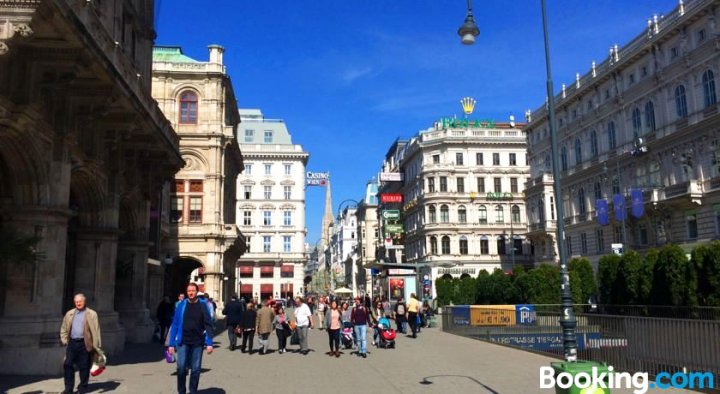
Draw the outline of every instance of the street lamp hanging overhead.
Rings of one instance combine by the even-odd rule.
[[[479,29],[477,25],[474,20],[472,12],[472,5],[471,0],[468,0],[468,12],[464,22],[458,30],[458,34],[461,38],[461,42],[466,45],[470,45],[475,44],[476,38],[479,34]]]

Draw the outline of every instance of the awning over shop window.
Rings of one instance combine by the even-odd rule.
[[[273,272],[273,268],[275,267],[269,266],[262,266],[261,269],[261,273],[264,274],[272,274]]]
[[[252,274],[253,272],[253,267],[251,266],[240,266],[240,273],[243,274]]]
[[[252,293],[252,288],[253,290],[252,284],[242,284],[241,287],[241,293]]]
[[[290,273],[294,272],[294,267],[295,266],[286,264],[281,266],[281,272],[286,273]]]
[[[262,293],[272,293],[273,291],[273,285],[271,284],[261,284],[260,291]]]

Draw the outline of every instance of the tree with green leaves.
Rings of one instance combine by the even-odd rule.
[[[453,279],[447,279],[440,277],[435,282],[435,288],[437,297],[437,301],[439,306],[444,306],[449,305],[454,302],[455,297],[454,292],[455,284],[453,283]]]
[[[638,289],[639,304],[648,305],[652,304],[651,299],[651,295],[654,277],[654,269],[660,252],[656,249],[649,249],[643,258],[638,284],[639,290]]]
[[[705,306],[720,306],[720,241],[714,241],[710,243],[699,247],[694,250],[692,256],[692,262],[696,272],[697,282],[697,295],[699,304]]]
[[[579,304],[587,303],[589,298],[597,293],[597,285],[592,265],[588,259],[584,258],[572,258],[568,265],[570,277],[570,283],[573,300],[574,303]]]
[[[492,295],[493,288],[491,275],[485,269],[481,269],[476,279],[476,297],[475,302],[476,304],[485,305],[490,304]]]
[[[464,305],[471,305],[475,303],[476,299],[477,287],[477,283],[476,279],[468,276],[463,278],[459,279],[458,293],[458,297],[457,304]]]
[[[531,292],[528,303],[537,304],[559,304],[561,300],[560,275],[560,271],[558,266],[549,264],[542,264],[528,272],[528,284],[535,286],[535,290]]]
[[[676,306],[687,305],[688,286],[691,285],[688,281],[689,271],[689,263],[685,253],[681,247],[677,245],[671,244],[663,247],[659,252],[657,260],[654,269],[652,293],[652,298],[653,304],[660,305],[669,305]]]
[[[613,297],[613,289],[617,277],[619,264],[621,260],[620,256],[613,254],[607,255],[600,258],[598,265],[598,278],[600,298],[601,303],[606,304],[611,304],[615,303],[615,299]]]
[[[517,292],[510,276],[505,274],[503,270],[496,268],[490,277],[491,281],[491,289],[489,303],[492,305],[500,305],[513,304],[517,302]]]
[[[622,305],[638,305],[642,303],[642,299],[640,287],[640,283],[643,266],[643,261],[642,257],[638,252],[630,250],[626,252],[621,257],[618,266],[616,279],[612,287],[612,294],[613,304]]]

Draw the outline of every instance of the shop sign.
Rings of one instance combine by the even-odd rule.
[[[397,276],[410,275],[414,275],[415,271],[411,269],[388,269],[388,275]]]
[[[393,224],[387,223],[389,224],[385,224],[385,229],[386,233],[395,234],[402,234],[404,230],[402,224]]]
[[[476,268],[440,268],[438,274],[441,275],[449,274],[452,275],[457,275],[468,274],[472,276],[476,276]]]
[[[329,172],[306,172],[306,185],[311,186],[324,186],[328,184],[329,178]]]
[[[389,173],[380,173],[380,181],[383,182],[402,182],[404,177],[402,173],[396,172],[393,172]]]
[[[442,128],[467,128],[471,127],[480,128],[496,128],[494,120],[488,119],[477,119],[473,120],[467,119],[461,119],[448,117],[444,117],[441,121]]]
[[[402,199],[402,194],[396,193],[384,193],[380,195],[380,199],[382,203],[402,203],[403,197]]]
[[[494,192],[489,192],[485,195],[487,200],[498,201],[512,201],[513,197],[512,193],[504,192],[506,193]]]
[[[389,220],[398,220],[400,217],[400,211],[398,210],[386,210],[382,212],[382,214],[383,218]]]

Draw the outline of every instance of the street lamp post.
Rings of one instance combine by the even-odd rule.
[[[556,204],[557,220],[556,229],[557,227],[556,239],[560,262],[562,312],[560,322],[563,332],[563,342],[564,354],[566,361],[577,361],[577,345],[575,331],[577,324],[572,303],[572,299],[564,238],[564,217],[563,206],[561,202]],[[546,9],[546,0],[541,0],[541,5],[547,81],[546,81],[548,104],[548,119],[550,128],[554,191],[555,196],[561,196],[561,186],[557,139],[557,128],[555,116],[555,106],[550,57]],[[462,43],[468,45],[474,43],[476,37],[480,32],[474,22],[470,0],[468,0],[468,14],[465,21],[458,31],[462,39]]]

